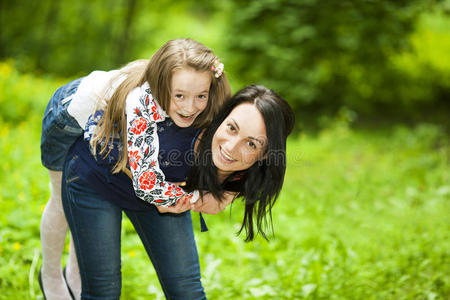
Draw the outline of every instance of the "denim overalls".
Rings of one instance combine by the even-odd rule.
[[[43,165],[47,168],[54,171],[62,171],[66,155],[69,149],[76,140],[83,132],[83,130],[76,121],[67,111],[68,106],[72,99],[72,96],[77,90],[82,78],[80,78],[70,82],[62,87],[58,88],[50,100],[45,111],[42,123],[41,148],[41,160]]]

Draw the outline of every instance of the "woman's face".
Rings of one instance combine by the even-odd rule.
[[[235,107],[232,111],[219,127],[213,137],[212,144],[212,156],[213,162],[218,169],[220,174],[227,175],[233,172],[247,169],[264,156],[267,145],[266,126],[263,118],[261,114],[254,104],[244,103]]]
[[[182,68],[173,73],[171,81],[171,96],[168,114],[177,126],[182,127],[188,127],[192,125],[198,115],[201,114],[206,107],[208,102],[209,91],[211,83],[211,76],[210,72],[203,72],[197,71],[191,68]]]

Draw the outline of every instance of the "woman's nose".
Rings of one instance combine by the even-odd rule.
[[[239,144],[239,139],[235,137],[229,137],[229,138],[225,144],[224,150],[228,152],[228,154],[233,155],[238,148]]]

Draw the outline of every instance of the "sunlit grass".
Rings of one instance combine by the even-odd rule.
[[[288,141],[288,169],[284,187],[273,212],[275,235],[267,242],[259,237],[253,243],[244,243],[243,238],[235,236],[242,218],[242,204],[236,203],[220,215],[206,217],[210,232],[199,233],[198,215],[193,215],[194,227],[201,260],[203,282],[209,299],[447,299],[450,292],[449,276],[450,270],[449,202],[450,198],[449,157],[450,150],[448,136],[438,125],[422,124],[410,128],[398,126],[388,130],[353,130],[344,123],[336,123],[314,135],[304,134]],[[0,218],[0,299],[42,299],[36,278],[41,259],[40,254],[39,225],[41,213],[49,195],[47,172],[41,165],[39,147],[41,114],[54,89],[61,83],[56,80],[42,80],[31,77],[25,80],[19,75],[0,78],[12,84],[16,81],[22,89],[36,91],[36,106],[24,93],[14,92],[30,111],[23,119],[5,118],[0,123],[1,187],[0,200],[2,211]],[[122,299],[136,299],[163,298],[157,278],[138,237],[129,221],[125,219],[122,234],[123,287]],[[0,95],[2,101],[13,92],[3,85]]]

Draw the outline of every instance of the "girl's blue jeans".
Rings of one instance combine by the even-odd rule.
[[[72,233],[77,255],[82,282],[82,299],[119,299],[121,292],[121,230],[122,210],[128,216],[140,237],[159,278],[162,288],[167,299],[206,299],[200,278],[200,265],[193,231],[191,215],[189,211],[181,214],[159,214],[156,208],[146,211],[132,211],[122,209],[111,202],[101,197],[78,177],[71,167],[72,163],[79,157],[75,156],[67,158],[63,171],[62,197],[65,214]]]
[[[65,158],[70,147],[83,132],[82,129],[74,118],[68,114],[67,109],[71,100],[71,97],[77,90],[82,78],[80,78],[70,82],[67,84],[58,88],[50,100],[45,111],[42,123],[41,146],[41,160],[43,165],[47,168],[54,171],[62,171]]]

